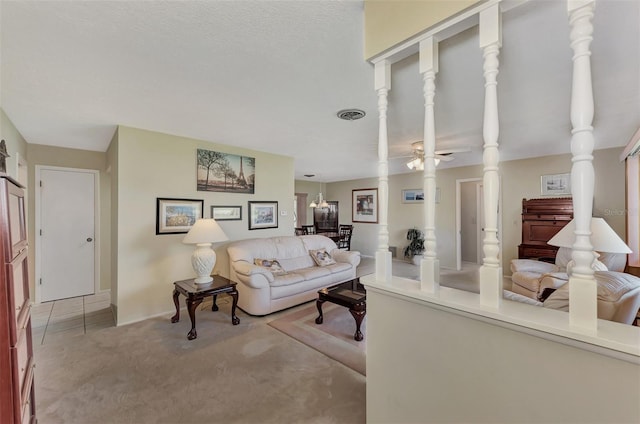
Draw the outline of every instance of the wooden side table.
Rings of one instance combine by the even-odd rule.
[[[205,285],[197,285],[194,279],[183,280],[174,282],[173,300],[176,308],[176,313],[171,319],[172,324],[178,322],[180,318],[179,295],[182,294],[186,297],[186,303],[192,326],[186,337],[190,340],[197,338],[195,313],[196,309],[206,297],[213,296],[213,302],[212,311],[220,310],[216,304],[217,296],[223,293],[229,294],[233,299],[231,314],[233,325],[237,325],[241,322],[236,315],[236,311],[238,299],[238,292],[236,288],[236,283],[222,276],[215,276],[212,283]]]

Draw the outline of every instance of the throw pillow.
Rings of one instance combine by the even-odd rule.
[[[269,270],[274,276],[285,275],[286,271],[282,267],[279,262],[275,259],[259,259],[257,258],[253,260],[256,265],[263,267]]]
[[[326,252],[326,249],[322,249],[314,250],[309,250],[310,254],[314,261],[318,266],[325,266],[337,263],[331,256],[330,254]]]

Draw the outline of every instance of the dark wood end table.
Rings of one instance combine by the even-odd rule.
[[[197,338],[195,313],[196,309],[206,297],[213,296],[213,302],[212,311],[220,310],[216,304],[217,296],[224,293],[230,295],[233,299],[231,314],[233,325],[237,325],[241,322],[236,315],[236,311],[238,299],[238,292],[236,288],[236,283],[222,276],[214,276],[214,280],[210,283],[205,285],[199,285],[195,283],[195,279],[189,279],[174,282],[173,300],[176,308],[176,313],[171,319],[172,324],[178,322],[180,318],[179,295],[182,294],[186,297],[186,303],[192,326],[186,337],[190,340]]]
[[[323,319],[322,304],[326,301],[349,308],[349,311],[354,318],[356,323],[356,331],[354,337],[355,341],[363,341],[363,336],[361,329],[361,324],[366,314],[366,288],[359,282],[359,278],[323,289],[318,291],[318,298],[316,304],[319,314],[315,321],[318,324],[323,324]]]

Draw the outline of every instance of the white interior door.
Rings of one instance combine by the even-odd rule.
[[[40,281],[38,282],[40,290],[40,301],[48,301],[91,294],[95,293],[95,173],[72,170],[42,169],[40,173],[40,228],[36,230],[40,235]]]

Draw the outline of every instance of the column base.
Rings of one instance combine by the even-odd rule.
[[[375,262],[376,280],[383,281],[389,283],[391,282],[392,272],[392,253],[388,251],[376,251],[375,258]]]
[[[597,284],[594,278],[580,278],[571,276],[569,280],[569,312],[570,326],[583,333],[597,333]]]
[[[437,293],[439,289],[439,260],[434,258],[422,258],[420,265],[420,272],[421,290],[430,293]]]
[[[489,267],[485,265],[482,265],[479,270],[480,292],[480,305],[494,308],[498,308],[502,305],[503,291],[503,278],[502,267]]]

